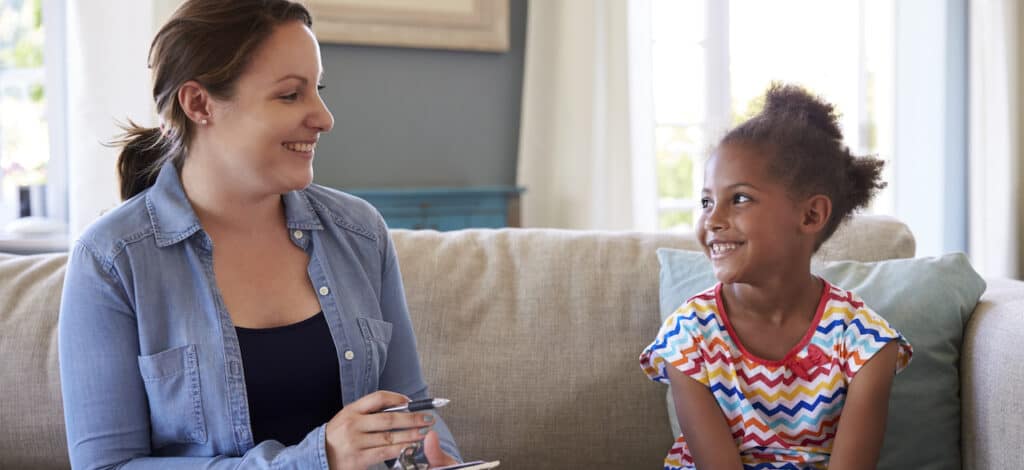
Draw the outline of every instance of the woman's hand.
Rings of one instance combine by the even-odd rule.
[[[424,441],[424,452],[429,464],[429,468],[439,467],[458,464],[458,461],[443,451],[440,446],[440,442],[436,432],[431,430]]]
[[[374,413],[382,409],[407,403],[409,399],[401,394],[384,391],[378,391],[361,398],[345,407],[326,424],[326,441],[325,445],[330,470],[365,469],[370,466],[387,460],[397,458],[403,448],[412,443],[423,440],[434,423],[434,416],[430,413],[410,413],[400,412]],[[433,446],[438,446],[435,436]],[[438,447],[436,451],[443,454]]]

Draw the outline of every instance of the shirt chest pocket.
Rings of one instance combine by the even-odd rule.
[[[392,334],[392,324],[384,321],[365,317],[358,317],[357,321],[364,344],[367,358],[365,378],[372,383],[367,384],[370,390],[375,390],[378,386],[379,377],[387,362],[388,350]]]
[[[138,357],[140,371],[145,387],[149,403],[151,431],[151,441],[154,448],[160,448],[170,444],[191,443],[206,443],[207,436],[200,385],[200,375],[196,345],[187,345],[163,351],[152,355]]]

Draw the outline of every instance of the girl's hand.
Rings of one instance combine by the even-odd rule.
[[[330,470],[365,469],[370,466],[387,460],[397,458],[403,448],[412,443],[423,440],[434,423],[434,416],[430,413],[410,413],[400,412],[374,413],[382,409],[403,404],[411,400],[401,394],[384,391],[378,391],[363,397],[345,407],[326,424],[326,451]]]
[[[427,458],[430,468],[439,467],[458,464],[459,462],[441,449],[439,439],[436,432],[431,430],[424,441],[424,452]]]

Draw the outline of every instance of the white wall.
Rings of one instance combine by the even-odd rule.
[[[141,125],[155,125],[150,71],[147,66],[147,56],[150,43],[157,29],[180,1],[176,0],[103,0],[102,8],[92,1],[67,1],[67,40],[68,176],[69,213],[70,236],[73,240],[103,212],[117,205],[120,200],[115,166],[118,150],[104,145],[120,133],[117,124],[130,118]],[[132,21],[133,18],[151,18],[153,21]]]

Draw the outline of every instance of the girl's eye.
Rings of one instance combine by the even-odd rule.
[[[739,203],[750,202],[752,199],[748,196],[744,194],[737,194],[733,196],[733,202],[735,203]]]
[[[709,209],[712,204],[711,199],[707,197],[702,197],[700,200],[700,207],[703,209]]]

